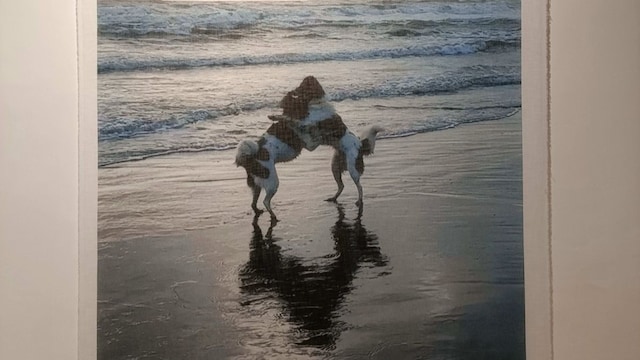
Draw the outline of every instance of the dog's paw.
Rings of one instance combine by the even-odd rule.
[[[336,197],[333,197],[325,199],[325,201],[329,202],[333,202],[335,203],[337,202],[337,198]]]

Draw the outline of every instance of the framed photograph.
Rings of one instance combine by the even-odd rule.
[[[100,0],[97,4],[98,208],[97,291],[97,354],[99,359],[152,358],[287,358],[343,357],[452,359],[457,358],[525,359],[524,255],[523,250],[521,3],[516,0],[454,2],[392,1],[152,1]]]
[[[277,7],[272,3],[207,3],[109,2],[112,17],[130,20],[119,40],[110,26],[99,28],[106,2],[64,0],[58,1],[6,2],[0,5],[0,280],[0,358],[41,359],[148,358],[324,358],[363,357],[433,358],[524,357],[523,338],[526,334],[526,359],[581,358],[635,359],[640,351],[638,221],[638,106],[638,1],[525,2],[520,3],[521,109],[509,117],[461,124],[414,134],[389,126],[395,117],[379,117],[398,112],[402,119],[439,119],[437,111],[464,114],[466,102],[457,110],[449,101],[469,94],[519,86],[515,84],[462,86],[447,92],[392,94],[406,84],[434,84],[438,70],[454,69],[465,58],[477,72],[500,64],[474,64],[480,56],[506,58],[519,46],[497,42],[476,52],[423,55],[356,57],[372,44],[363,42],[362,9],[368,3],[368,20],[382,20],[366,34],[386,45],[454,35],[465,24],[480,21],[462,8],[473,2],[440,2],[441,8],[461,18],[443,28],[442,19],[432,18],[433,34],[407,20],[405,30],[396,29],[406,12],[385,20],[391,10],[435,2],[319,3],[301,18],[302,2],[280,7],[282,19],[295,14],[301,27],[323,9],[341,13],[343,24],[315,24],[273,46],[288,62],[258,64],[254,51],[233,64],[210,63],[214,57],[188,57],[205,62],[162,67],[155,61],[178,56],[191,44],[196,55],[208,52],[206,44],[224,40],[230,45],[294,32],[293,23],[266,33],[267,12],[249,25],[216,29],[198,24],[192,33],[165,35],[193,24],[178,15],[203,6],[227,6],[226,19],[247,20],[239,9]],[[266,212],[256,218],[245,167],[235,167],[239,144],[256,141],[281,121],[304,142],[296,160],[276,164],[280,185],[270,204],[277,222]],[[254,93],[247,95],[247,82],[227,113],[215,118],[208,103],[180,118],[162,99],[172,99],[176,108],[193,109],[193,94],[212,89],[185,86],[185,73],[229,72],[238,77],[249,68],[258,73]],[[381,126],[371,155],[363,157],[362,202],[349,172],[343,174],[345,188],[334,204],[323,200],[337,195],[331,162],[336,149],[322,143],[343,125],[357,136],[372,126]],[[105,87],[121,99],[116,105],[136,108],[135,100],[174,78],[161,76],[175,72],[182,75],[175,97],[158,96],[158,118],[98,117],[98,100]],[[315,77],[333,108],[331,127],[285,114],[282,98],[305,100],[297,90],[309,74]],[[338,45],[358,38],[338,59],[317,59],[328,48],[306,49],[315,59],[294,58],[305,50],[285,51],[292,41],[313,45],[328,41],[327,30]],[[517,243],[518,226],[506,220],[518,217],[517,202],[513,169],[518,130],[522,132],[521,243]],[[105,70],[127,61],[99,62],[121,42],[130,46],[123,59],[143,60],[146,70]],[[227,150],[208,143],[219,138],[224,119],[245,121]],[[98,154],[99,145],[122,157],[114,141],[123,140],[132,158],[108,165]],[[412,77],[401,77],[424,57],[447,60]],[[116,92],[113,80],[134,81],[149,74],[147,86]],[[156,19],[165,26],[141,35],[139,19]],[[260,67],[316,69],[305,74],[255,70]],[[164,149],[166,153],[141,153],[136,139]],[[512,20],[493,21],[490,11],[482,26],[508,27]],[[524,311],[521,283],[507,270],[524,267]],[[144,42],[167,50],[141,58]],[[181,150],[165,140],[189,141],[190,150]],[[339,67],[326,71],[327,63],[351,65],[351,73]],[[121,220],[113,204],[114,195],[124,205]],[[484,34],[469,27],[469,42]],[[443,101],[415,107],[415,99]],[[263,188],[255,207],[263,211]],[[502,322],[490,316],[516,314]],[[386,90],[386,96],[369,93],[369,89]],[[515,329],[499,342],[494,336]],[[497,2],[477,2],[477,10]],[[499,181],[504,191],[488,191]],[[379,82],[387,77],[411,81]],[[375,63],[393,65],[375,70]],[[263,172],[255,165],[248,174]],[[152,120],[165,119],[164,128]]]

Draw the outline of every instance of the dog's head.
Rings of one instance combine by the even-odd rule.
[[[303,80],[299,86],[294,90],[310,100],[319,98],[324,97],[325,93],[322,87],[317,79],[313,76],[306,76]]]
[[[283,115],[287,116],[293,119],[301,119],[307,116],[309,111],[309,105],[310,101],[324,97],[325,93],[318,80],[312,76],[307,76],[296,89],[287,93],[280,102],[280,106],[283,110]]]

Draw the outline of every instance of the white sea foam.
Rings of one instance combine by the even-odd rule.
[[[486,50],[491,46],[514,46],[519,44],[510,45],[510,43],[492,39],[486,41],[482,40],[476,41],[447,43],[435,45],[411,46],[387,48],[378,48],[358,50],[347,50],[320,52],[315,52],[311,49],[302,49],[297,53],[278,53],[262,55],[243,55],[232,57],[197,58],[155,57],[142,57],[126,55],[122,56],[103,56],[98,63],[98,73],[104,73],[118,71],[139,71],[165,69],[184,69],[201,67],[244,66],[272,64],[283,64],[334,61],[351,61],[390,58],[467,55]]]
[[[446,129],[462,123],[502,118],[519,109],[519,98],[494,98],[495,104],[451,102],[449,94],[520,84],[520,66],[518,53],[520,45],[519,4],[510,0],[450,2],[414,1],[381,3],[367,0],[346,3],[336,0],[296,2],[181,2],[117,0],[101,0],[98,5],[99,139],[101,165],[183,152],[215,151],[232,148],[244,138],[260,135],[271,123],[265,116],[277,107],[277,101],[306,75],[319,75],[330,102],[337,106],[337,111],[354,130],[376,119],[388,130],[381,137],[402,137],[422,132]]]
[[[305,26],[357,24],[362,25],[369,25],[383,22],[416,20],[438,22],[445,21],[485,21],[490,17],[515,20],[520,18],[519,7],[508,3],[498,2],[441,3],[415,2],[397,3],[385,6],[374,3],[346,5],[316,4],[307,7],[302,3],[219,3],[208,2],[185,4],[166,2],[151,2],[135,3],[120,2],[116,3],[98,4],[98,24],[100,33],[105,35],[126,36],[137,36],[151,34],[189,35],[196,29],[216,29],[225,30],[245,27],[294,28]]]
[[[479,66],[464,67],[454,72],[447,72],[431,77],[416,76],[402,77],[365,86],[361,83],[354,83],[347,87],[338,89],[332,89],[326,99],[332,102],[339,102],[349,99],[353,100],[373,98],[385,98],[412,95],[432,95],[442,93],[449,93],[474,87],[486,87],[519,84],[520,78],[519,67],[497,66]],[[133,116],[106,119],[102,114],[99,119],[99,137],[101,141],[112,139],[130,138],[153,133],[179,129],[200,122],[210,122],[220,118],[245,112],[250,112],[268,108],[277,108],[276,102],[260,101],[254,102],[251,97],[239,100],[234,106],[225,105],[215,108],[186,110],[182,113],[165,115],[159,118],[151,118],[149,114],[141,114],[145,117],[137,117]],[[311,108],[310,118],[321,120],[328,118],[336,112],[331,102]],[[404,129],[409,132],[414,129]]]

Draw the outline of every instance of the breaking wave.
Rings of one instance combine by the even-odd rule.
[[[433,46],[410,46],[391,48],[348,51],[324,52],[290,53],[271,55],[249,55],[223,58],[173,59],[158,58],[154,59],[134,59],[102,57],[98,65],[98,73],[105,73],[121,71],[171,70],[204,67],[261,65],[332,61],[352,61],[389,58],[466,55],[484,51],[490,51],[503,47],[519,47],[519,42],[497,40],[481,40],[466,42],[445,44]]]

